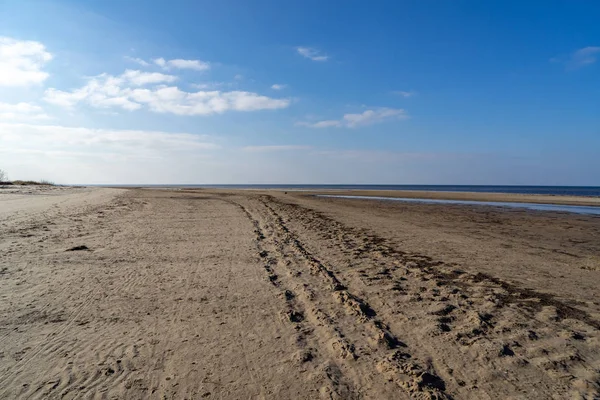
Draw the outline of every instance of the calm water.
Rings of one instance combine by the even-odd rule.
[[[466,205],[487,206],[526,209],[540,211],[550,211],[567,212],[581,214],[596,215],[600,215],[600,207],[544,204],[527,203],[499,202],[479,201],[457,200],[426,199],[406,198],[393,198],[385,197],[363,196],[328,195],[318,195],[318,197],[373,200],[397,201],[414,203],[437,204],[451,204]]]
[[[589,196],[600,197],[600,187],[582,186],[506,186],[492,185],[488,186],[476,185],[320,185],[276,184],[266,184],[264,185],[136,185],[135,186],[160,187],[214,188],[249,189],[279,189],[302,190],[324,190],[328,189],[343,190],[407,190],[468,192],[510,193],[525,194],[561,195],[582,196]],[[122,185],[125,186],[134,186],[134,185]]]

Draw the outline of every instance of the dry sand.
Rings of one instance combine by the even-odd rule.
[[[420,399],[527,399],[600,398],[600,217],[462,206],[412,204],[310,197],[300,193],[200,190],[140,190],[55,188],[45,191],[0,189],[0,398],[219,399],[259,398]]]

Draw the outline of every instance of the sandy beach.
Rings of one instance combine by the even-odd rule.
[[[314,197],[308,192],[209,190],[167,190],[47,187],[0,188],[0,398],[5,399],[255,399],[600,399],[600,216],[452,205],[438,205]],[[427,195],[433,198],[542,202],[598,206],[598,199],[457,193]]]

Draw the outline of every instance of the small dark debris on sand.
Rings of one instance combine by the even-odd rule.
[[[514,356],[515,354],[513,350],[507,345],[504,345],[500,351],[499,354],[499,356]]]
[[[76,246],[71,248],[65,251],[79,251],[90,250],[87,246],[83,245],[79,245],[81,246]]]

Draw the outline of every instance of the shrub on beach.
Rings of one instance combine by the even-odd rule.
[[[52,182],[47,180],[33,181],[16,180],[12,182],[12,184],[17,185],[28,185],[47,186],[53,186],[56,184]]]
[[[37,181],[33,181],[29,180],[25,181],[21,180],[9,181],[7,173],[4,170],[0,169],[0,185],[27,185],[50,186],[55,186],[54,182],[44,179]]]
[[[12,181],[11,183],[8,179],[8,176],[5,171],[0,169],[0,185],[4,186],[7,185],[12,185]]]

